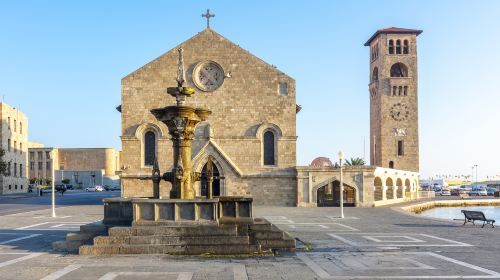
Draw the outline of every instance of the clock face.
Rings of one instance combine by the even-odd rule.
[[[407,119],[409,115],[409,110],[408,106],[404,103],[398,103],[394,105],[393,105],[390,110],[390,115],[394,120],[399,121],[403,121]]]
[[[224,81],[224,71],[222,67],[218,63],[211,61],[205,61],[197,64],[193,71],[193,81],[198,88],[203,91],[214,91],[222,85]]]

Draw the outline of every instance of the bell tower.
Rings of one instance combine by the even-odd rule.
[[[407,29],[391,27],[379,30],[372,35],[365,45],[370,47],[370,75],[369,79],[370,107],[370,165],[419,172],[419,148],[418,125],[418,93],[417,48],[417,36],[423,32],[421,30]]]

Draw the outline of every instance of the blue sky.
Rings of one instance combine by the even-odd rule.
[[[369,156],[369,95],[368,91],[369,51],[363,44],[377,29],[393,26],[425,30],[418,38],[419,68],[420,159],[421,173],[424,178],[438,174],[470,174],[472,165],[477,164],[480,178],[500,174],[500,47],[500,1],[283,1],[224,1],[220,0],[154,1],[0,1],[0,95],[6,103],[19,108],[29,116],[29,138],[49,146],[68,147],[120,147],[120,114],[113,109],[120,103],[120,79],[129,73],[202,30],[206,23],[200,15],[209,7],[216,15],[212,22],[212,29],[295,78],[297,82],[297,102],[304,107],[297,117],[298,165],[307,164],[317,156],[326,156],[335,160],[338,149],[344,150],[347,156],[363,157],[365,144],[367,161]]]

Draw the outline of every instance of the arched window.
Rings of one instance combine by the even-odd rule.
[[[390,76],[393,77],[408,77],[408,70],[407,66],[402,63],[396,63],[391,67],[390,72]]]
[[[408,40],[404,40],[403,47],[403,54],[409,54],[409,44]]]
[[[275,136],[273,132],[271,131],[266,131],[263,136],[263,140],[264,144],[263,146],[264,156],[263,161],[264,159],[264,165],[275,165]]]
[[[397,88],[397,86],[393,86],[392,93],[393,96],[396,96]]]
[[[396,54],[401,54],[401,40],[397,40],[396,43]]]
[[[154,132],[150,131],[149,131],[144,134],[144,165],[146,166],[150,166],[154,165],[154,161],[156,156],[156,136]]]
[[[398,89],[398,96],[401,96],[402,94],[403,87],[401,86],[399,86]]]
[[[378,69],[376,66],[373,70],[372,77],[372,81],[378,81]]]
[[[408,86],[404,86],[404,88],[403,95],[406,96],[407,96],[408,88]]]
[[[389,168],[394,169],[394,162],[393,161],[389,161]]]
[[[389,54],[394,54],[394,42],[393,40],[389,40]]]

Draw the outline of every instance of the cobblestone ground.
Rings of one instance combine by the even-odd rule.
[[[452,279],[461,278],[478,279],[489,278],[500,279],[500,231],[495,228],[468,225],[464,226],[458,221],[444,221],[424,218],[402,212],[399,208],[345,208],[346,219],[339,219],[339,208],[331,208],[254,207],[256,217],[264,217],[300,240],[299,244],[302,249],[295,254],[284,254],[280,256],[255,258],[187,257],[155,255],[98,257],[59,254],[51,251],[51,242],[63,239],[67,232],[77,229],[79,225],[102,219],[102,206],[73,206],[58,209],[58,218],[49,218],[49,210],[39,210],[0,217],[0,279],[120,279],[238,279],[436,279]]]

